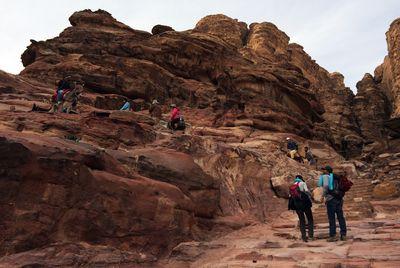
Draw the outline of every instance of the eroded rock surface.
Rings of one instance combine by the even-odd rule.
[[[356,97],[345,85],[341,73],[330,73],[321,67],[283,32],[269,22],[247,24],[220,14],[208,16],[200,20],[192,30],[180,32],[163,25],[155,25],[151,33],[133,29],[116,20],[106,11],[82,10],[69,17],[71,25],[57,37],[44,41],[33,40],[21,57],[25,68],[18,76],[0,72],[0,267],[48,266],[95,266],[158,267],[277,265],[290,267],[300,264],[307,267],[322,263],[327,266],[348,265],[398,265],[397,250],[398,233],[388,228],[398,229],[398,222],[388,215],[400,211],[397,198],[400,170],[400,143],[374,123],[397,116],[396,66],[397,22],[393,23],[388,33],[389,55],[373,76],[367,74],[358,85],[359,92]],[[357,221],[351,227],[351,240],[336,247],[320,240],[307,245],[297,242],[294,214],[287,212],[288,187],[297,173],[302,175],[320,203],[314,205],[315,220],[319,225],[318,238],[327,237],[325,208],[315,189],[320,166],[332,165],[336,172],[345,172],[356,184],[346,197],[345,212],[348,219]],[[67,75],[74,81],[84,82],[84,91],[79,101],[77,114],[49,113],[49,100],[54,91],[56,81]],[[304,156],[304,146],[310,146],[318,164],[297,163],[286,155],[286,137],[290,137],[300,143],[299,153]],[[187,123],[187,131],[173,133],[166,128],[170,103],[178,103]],[[161,118],[151,118],[148,109],[155,98],[160,102]],[[340,146],[344,136],[348,143],[348,160],[344,160]],[[118,111],[126,99],[132,102],[135,111]],[[377,250],[366,256],[369,247]],[[383,257],[388,247],[390,258]]]

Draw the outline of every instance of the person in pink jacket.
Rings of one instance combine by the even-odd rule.
[[[169,125],[172,130],[176,130],[181,116],[179,108],[174,104],[171,104],[170,106],[172,109],[170,119]]]

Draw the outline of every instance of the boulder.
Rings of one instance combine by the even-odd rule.
[[[151,33],[154,35],[160,34],[168,31],[174,31],[174,29],[172,27],[158,24],[159,25],[156,25],[152,28]]]
[[[238,48],[242,47],[244,45],[245,39],[247,32],[247,26],[244,22],[240,22],[236,20],[222,14],[215,15],[210,15],[203,18],[196,24],[194,31],[204,33],[218,37],[225,41],[226,43],[234,46]]]
[[[312,195],[315,202],[319,203],[323,203],[324,199],[323,193],[323,189],[322,187],[318,187],[316,188],[312,191]]]
[[[277,196],[283,198],[288,198],[289,196],[289,188],[293,179],[289,177],[286,175],[283,175],[281,176],[272,177],[271,179],[271,183],[274,190]]]
[[[399,196],[399,190],[396,184],[392,182],[388,181],[385,181],[381,183],[374,187],[373,192],[373,197],[378,199],[382,199],[391,198]]]
[[[2,171],[2,180],[0,184],[1,201],[0,212],[2,216],[0,222],[1,245],[0,254],[20,252],[47,246],[55,242],[85,242],[96,245],[105,245],[121,249],[151,248],[151,256],[156,257],[172,248],[180,242],[193,236],[193,228],[195,224],[193,201],[175,186],[130,173],[107,153],[99,151],[95,147],[56,138],[47,138],[37,135],[2,131],[0,138],[0,167]],[[133,233],[136,239],[130,238]]]

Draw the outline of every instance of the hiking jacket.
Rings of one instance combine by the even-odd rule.
[[[333,195],[329,194],[329,191],[334,189],[334,179],[339,179],[337,175],[333,173],[328,174],[330,175],[325,174],[321,175],[318,182],[318,187],[323,187],[323,196],[325,197],[325,201],[327,202],[335,198]]]
[[[125,102],[124,105],[119,109],[122,111],[129,111],[131,108],[131,106],[129,102]]]
[[[170,120],[172,120],[176,119],[180,117],[180,112],[179,108],[176,107],[171,111],[171,115]]]
[[[299,186],[299,190],[302,192],[304,192],[311,200],[311,194],[308,188],[306,183],[300,179],[296,178],[294,181],[295,183],[299,183],[298,186]]]
[[[311,162],[315,163],[315,159],[311,151],[312,150],[308,150],[305,154],[306,159],[310,162]]]
[[[295,178],[297,179],[294,180],[295,185],[297,182],[299,189],[299,191],[303,193],[302,195],[302,199],[298,200],[291,197],[289,198],[288,209],[291,210],[295,210],[304,211],[312,207],[312,201],[311,194],[308,188],[306,183],[300,179]]]
[[[294,141],[288,141],[287,145],[287,149],[290,150],[298,150],[298,146],[296,142]]]

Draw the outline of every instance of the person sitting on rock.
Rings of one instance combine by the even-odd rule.
[[[311,165],[316,165],[316,161],[313,154],[312,153],[310,148],[306,146],[304,149],[305,151],[305,157],[307,160],[310,166]]]
[[[69,82],[64,78],[57,83],[57,88],[55,92],[52,97],[53,108],[52,111],[55,112],[59,112],[63,111],[63,106],[64,96],[67,92],[71,90],[71,87]]]
[[[293,159],[297,161],[302,163],[303,161],[302,157],[298,154],[298,144],[293,140],[289,137],[287,137],[287,148],[289,156]]]
[[[159,119],[161,119],[162,115],[162,111],[158,101],[155,99],[154,99],[149,109],[149,114],[150,112],[151,117]]]
[[[132,110],[131,105],[131,103],[127,100],[126,100],[122,107],[119,109],[122,111],[130,111]]]
[[[170,106],[172,109],[170,119],[168,126],[170,129],[175,130],[184,130],[185,128],[185,124],[182,116],[181,115],[180,110],[175,104],[171,104]]]
[[[304,242],[308,242],[308,239],[313,240],[314,238],[314,226],[313,215],[311,210],[312,204],[312,199],[311,194],[302,176],[298,174],[295,178],[293,185],[290,186],[289,191],[289,201],[288,210],[295,210],[298,216],[299,220],[299,225],[301,233],[302,239]],[[306,219],[307,217],[308,231],[308,238],[306,231]]]
[[[339,193],[338,194],[340,177],[333,173],[333,169],[329,166],[325,166],[327,167],[322,168],[323,173],[320,177],[318,183],[318,187],[323,187],[323,193],[327,210],[328,217],[329,223],[329,237],[328,242],[334,242],[338,240],[336,236],[336,216],[339,222],[340,232],[340,240],[345,241],[346,239],[347,230],[346,223],[343,211],[343,195]]]

